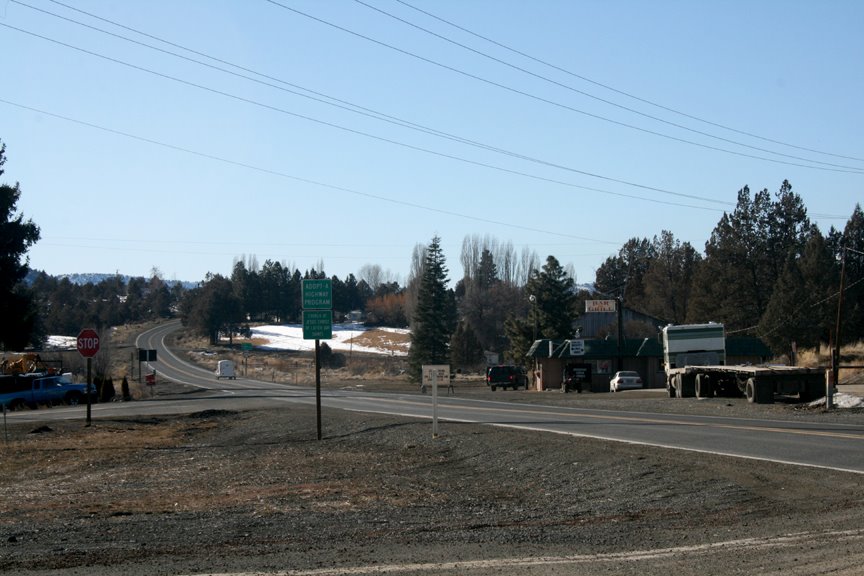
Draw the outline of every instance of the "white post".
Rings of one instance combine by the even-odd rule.
[[[432,382],[433,404],[433,437],[438,437],[438,379],[437,370],[432,370]]]

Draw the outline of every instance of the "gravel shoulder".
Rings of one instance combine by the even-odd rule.
[[[461,423],[446,423],[439,438],[431,438],[429,422],[324,409],[324,439],[317,441],[315,407],[288,404],[277,409],[197,412],[175,417],[102,419],[85,428],[80,421],[6,426],[0,457],[0,573],[27,575],[282,574],[325,576],[331,574],[515,575],[584,574],[860,574],[864,559],[864,487],[858,474]],[[862,423],[861,409],[828,412],[787,402],[754,406],[741,399],[673,400],[654,390],[604,394],[488,390],[480,381],[456,381],[456,395],[508,401],[639,411]],[[421,393],[403,381],[324,376],[326,388]],[[160,382],[156,399],[193,392]]]

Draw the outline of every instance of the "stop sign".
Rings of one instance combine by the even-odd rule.
[[[95,330],[89,329],[84,329],[79,334],[77,338],[77,348],[81,356],[88,358],[95,356],[99,350],[99,337]]]

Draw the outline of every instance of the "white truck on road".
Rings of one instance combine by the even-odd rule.
[[[663,328],[661,333],[663,348],[667,390],[670,397],[694,397],[709,398],[715,396],[745,396],[750,403],[773,403],[775,394],[798,395],[803,403],[825,396],[825,370],[821,368],[779,366],[726,365],[726,341],[724,325],[715,323],[708,324],[670,325]]]

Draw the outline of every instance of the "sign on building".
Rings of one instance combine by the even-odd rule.
[[[586,313],[607,313],[616,311],[616,300],[585,300],[586,308]]]

